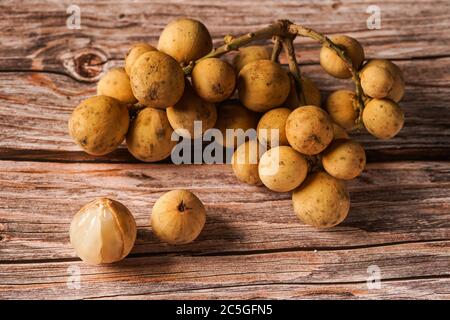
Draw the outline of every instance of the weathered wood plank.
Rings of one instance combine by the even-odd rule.
[[[204,166],[196,165],[187,166],[135,164],[84,164],[33,162],[16,162],[0,161],[0,262],[28,260],[69,259],[76,257],[68,241],[68,231],[71,218],[83,204],[99,196],[111,197],[125,203],[135,215],[139,229],[137,242],[132,254],[191,252],[197,254],[208,254],[288,249],[331,249],[378,246],[390,243],[418,242],[450,239],[450,163],[427,163],[419,162],[370,164],[361,177],[349,183],[352,207],[348,218],[342,225],[327,231],[320,231],[302,224],[294,215],[289,194],[270,192],[262,187],[251,187],[237,181],[229,166],[221,165]],[[161,243],[152,233],[149,226],[149,218],[153,204],[161,194],[175,188],[187,188],[196,193],[207,207],[208,217],[205,229],[196,242],[182,246],[169,246]]]
[[[450,35],[445,31],[450,25],[450,4],[446,1],[417,1],[385,2],[378,4],[381,10],[381,30],[368,30],[367,21],[370,14],[366,12],[373,1],[365,0],[348,2],[332,1],[311,2],[306,0],[260,1],[237,0],[231,1],[159,1],[149,0],[132,3],[104,1],[76,1],[81,10],[81,30],[67,29],[66,22],[68,15],[65,10],[73,1],[27,1],[5,0],[0,6],[0,36],[2,43],[0,50],[0,70],[45,70],[69,74],[73,77],[88,80],[96,77],[107,61],[121,59],[131,43],[144,40],[155,44],[162,29],[171,20],[180,16],[188,16],[202,20],[209,28],[217,45],[226,34],[241,34],[255,30],[277,19],[289,19],[316,29],[327,34],[346,33],[356,37],[364,44],[368,57],[383,57],[395,59],[403,59],[446,56],[450,54]],[[309,40],[303,39],[298,41],[298,46],[301,50],[301,61],[309,63],[318,61],[317,45]]]
[[[237,296],[240,299],[384,299],[425,299],[429,300],[448,299],[450,293],[448,289],[450,285],[450,280],[446,278],[442,279],[430,279],[426,279],[402,281],[383,281],[381,289],[372,290],[368,290],[366,283],[350,284],[333,284],[319,285],[299,284],[301,285],[291,284],[259,285],[242,286],[184,291],[178,290],[171,292],[144,294],[111,296],[107,296],[95,299],[187,299],[195,300],[200,299],[236,299]]]
[[[440,51],[439,46],[448,49],[448,37],[441,25],[448,24],[449,3],[423,1],[420,6],[413,6],[405,12],[399,4],[382,4],[383,29],[379,30],[364,31],[368,2],[358,1],[350,3],[328,2],[312,5],[306,2],[283,1],[274,6],[270,2],[256,4],[246,1],[223,3],[190,2],[188,7],[183,0],[172,3],[154,1],[137,3],[132,6],[118,3],[110,6],[108,1],[79,3],[82,10],[82,30],[68,30],[65,25],[67,2],[49,2],[35,1],[22,4],[5,1],[0,16],[0,28],[4,46],[0,50],[0,70],[44,70],[66,74],[80,80],[80,75],[72,74],[65,67],[74,65],[74,56],[86,63],[97,64],[88,66],[89,72],[100,72],[110,66],[119,64],[128,45],[143,35],[146,40],[156,40],[158,34],[166,22],[173,18],[174,12],[199,18],[212,23],[212,32],[214,36],[246,31],[261,25],[269,17],[282,17],[287,14],[293,20],[300,20],[331,33],[356,29],[368,36],[373,36],[376,47],[389,46],[376,52],[368,43],[368,52],[379,53],[371,56],[397,58],[440,56],[447,54]],[[88,156],[79,151],[67,136],[66,123],[71,110],[83,98],[95,93],[94,85],[84,85],[55,74],[17,73],[0,74],[1,83],[0,100],[0,159],[28,159],[66,161],[113,162],[134,161],[124,149],[110,156],[97,158]],[[445,70],[449,69],[449,59],[426,59],[401,62],[408,84],[408,91],[403,104],[407,115],[406,127],[397,139],[387,142],[377,141],[365,135],[359,137],[366,145],[370,161],[392,159],[449,159],[449,119],[441,115],[448,113],[448,97],[449,79]],[[340,82],[329,78],[316,66],[305,66],[304,71],[315,80],[325,92],[350,83]],[[302,44],[301,62],[317,62],[317,47],[306,42]],[[433,54],[408,56],[405,51],[420,44]],[[399,41],[398,33],[393,32],[400,26],[400,32],[413,32],[400,38],[408,43],[395,45],[392,41]],[[406,28],[403,22],[408,19],[414,22],[414,28]],[[443,33],[439,42],[434,41],[437,32]],[[418,40],[423,36],[431,43],[423,44]],[[333,19],[323,21],[323,17],[332,15]],[[395,14],[396,10],[402,10],[402,15]],[[421,11],[421,15],[414,15],[415,10]],[[216,23],[225,19],[228,23]],[[91,54],[101,56],[93,59]],[[110,30],[118,25],[114,33]],[[151,16],[150,23],[144,23]],[[417,53],[417,48],[410,52]]]
[[[423,297],[444,299],[450,297],[449,267],[450,261],[450,240],[435,243],[405,244],[363,249],[330,251],[303,251],[239,255],[212,256],[206,257],[169,255],[129,258],[117,264],[109,266],[90,266],[78,261],[28,264],[0,264],[0,298],[32,298],[37,299],[126,297],[131,298],[194,298],[202,295],[207,298],[226,298],[256,297],[261,298],[286,298],[343,296],[347,298],[387,297],[392,298],[414,298]],[[366,285],[368,277],[367,268],[374,265],[379,266],[381,273],[381,290],[369,290]],[[66,283],[74,283],[68,268],[80,270],[80,289],[70,289]]]
[[[67,132],[67,121],[73,108],[83,99],[95,93],[95,85],[80,83],[62,75],[43,73],[9,73],[0,73],[0,159],[27,159],[67,161],[133,161],[125,149],[108,156],[98,158],[89,156],[79,151],[78,147],[72,142]],[[366,134],[357,134],[357,139],[363,143],[369,154],[369,161],[392,159],[450,159],[450,118],[445,115],[450,113],[450,79],[445,70],[450,69],[450,57],[441,59],[404,61],[400,63],[408,80],[407,93],[402,103],[406,116],[405,126],[400,134],[394,139],[387,141],[380,141]],[[329,91],[344,87],[351,87],[351,82],[341,82],[331,79],[317,66],[303,66],[303,72],[315,80],[326,95]]]
[[[450,299],[450,161],[450,106],[450,35],[446,31],[450,26],[450,3],[446,1],[409,1],[381,3],[382,30],[368,30],[366,24],[370,0],[309,2],[304,0],[262,1],[157,1],[143,0],[135,3],[77,0],[82,15],[81,30],[69,30],[66,26],[66,9],[73,1],[5,0],[0,3],[0,202],[0,298],[115,298],[136,299],[311,298],[390,299],[411,298]],[[319,231],[302,224],[293,213],[289,194],[280,194],[238,183],[228,166],[176,166],[165,164],[108,164],[103,162],[136,162],[123,148],[106,157],[92,157],[80,152],[67,135],[67,121],[72,109],[82,99],[95,93],[95,80],[109,67],[121,64],[124,54],[131,43],[143,40],[155,44],[161,30],[167,22],[178,16],[200,18],[210,29],[216,45],[226,33],[239,34],[255,30],[279,18],[288,18],[328,34],[345,33],[356,37],[364,44],[367,56],[395,59],[404,71],[407,84],[407,94],[402,104],[406,114],[406,126],[397,138],[389,141],[378,141],[365,134],[356,135],[368,151],[369,161],[392,159],[439,159],[443,162],[415,162],[371,163],[360,178],[349,183],[352,205],[349,217],[342,225],[327,231]],[[68,228],[73,214],[86,202],[97,196],[109,196],[125,203],[135,215],[139,231],[135,248],[126,260],[115,265],[95,267],[80,262],[68,242]],[[153,236],[149,223],[151,206],[162,193],[173,188],[190,188],[202,199],[209,212],[204,232],[194,243],[183,246],[167,246]],[[318,66],[318,45],[306,39],[298,39],[296,45],[303,72],[317,82],[325,94],[337,88],[352,87],[350,82],[331,79]],[[382,287],[378,290],[368,290],[366,283],[370,264],[381,267]],[[68,267],[81,268],[81,290],[67,288]]]

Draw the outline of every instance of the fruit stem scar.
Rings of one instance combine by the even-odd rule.
[[[177,208],[179,212],[183,212],[188,209],[186,206],[186,205],[182,199]]]

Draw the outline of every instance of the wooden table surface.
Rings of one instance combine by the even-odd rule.
[[[450,298],[450,32],[450,1],[380,1],[381,30],[369,30],[366,24],[368,7],[374,1],[248,1],[193,1],[97,1],[77,0],[81,10],[81,30],[71,30],[66,27],[67,8],[73,1],[1,0],[0,5],[0,299],[133,298],[137,299],[258,298],[351,298],[418,298],[437,299]],[[123,148],[106,157],[91,157],[79,151],[67,134],[67,121],[72,109],[83,99],[95,93],[95,81],[110,67],[122,64],[127,47],[138,40],[156,44],[160,32],[167,22],[179,16],[198,18],[207,25],[218,45],[225,34],[240,34],[254,30],[280,18],[286,18],[328,34],[345,33],[362,41],[368,58],[391,58],[403,69],[407,85],[406,97],[401,104],[406,114],[405,127],[397,137],[388,141],[376,140],[365,133],[355,135],[367,150],[369,164],[361,177],[349,183],[351,207],[348,219],[338,227],[321,232],[303,224],[294,215],[289,194],[280,194],[238,183],[229,166],[150,164],[137,162]],[[72,217],[83,204],[98,196],[112,197],[126,204],[135,215],[138,225],[137,243],[129,257],[120,263],[104,266],[89,266],[78,259],[68,241],[68,229]],[[204,231],[194,243],[182,246],[165,245],[156,239],[149,228],[149,215],[154,202],[161,194],[173,188],[192,189],[207,206],[208,216]],[[318,44],[300,38],[296,41],[302,72],[317,82],[324,95],[338,88],[352,87],[350,82],[332,79],[323,72],[318,64]],[[379,268],[382,287],[369,289],[367,282],[371,268]]]

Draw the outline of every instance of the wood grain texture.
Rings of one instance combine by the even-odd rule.
[[[9,73],[0,73],[0,81],[5,89],[0,92],[0,159],[27,159],[81,161],[131,161],[132,157],[124,149],[106,157],[91,157],[80,152],[67,133],[67,121],[74,107],[82,100],[95,93],[95,85],[81,83],[63,75],[44,73]],[[450,114],[450,78],[444,70],[450,70],[450,57],[432,60],[414,60],[399,63],[405,74],[405,79],[412,79],[407,88],[407,94],[401,104],[406,116],[405,127],[396,138],[386,141],[377,140],[366,133],[356,133],[355,137],[363,143],[369,155],[369,161],[393,159],[450,159],[450,118],[443,115]],[[324,97],[332,90],[351,87],[350,83],[333,80],[324,73],[319,66],[305,66],[302,72],[314,80],[324,93]]]
[[[375,4],[369,0],[342,1],[264,0],[201,1],[197,0],[77,1],[81,9],[81,30],[71,30],[66,27],[67,8],[73,1],[43,0],[3,0],[0,4],[0,299],[269,299],[450,299],[450,117],[450,34],[450,3],[446,1],[380,1],[382,29],[367,30],[367,6]],[[72,110],[82,99],[95,94],[95,82],[108,68],[123,64],[123,56],[133,42],[142,41],[156,44],[160,32],[169,20],[182,16],[197,18],[207,25],[217,46],[226,34],[236,35],[255,30],[281,18],[304,24],[327,34],[349,34],[362,42],[368,58],[391,58],[403,69],[407,85],[406,95],[401,104],[406,116],[405,128],[394,140],[379,141],[364,133],[354,135],[367,149],[369,165],[361,177],[348,183],[351,196],[351,211],[344,223],[330,230],[316,230],[301,223],[294,214],[289,195],[270,192],[261,187],[251,187],[238,182],[226,165],[176,166],[165,163],[147,164],[134,160],[123,146],[109,156],[93,157],[85,154],[76,147],[67,134],[67,121]],[[138,242],[129,257],[118,264],[103,266],[88,266],[78,259],[68,241],[68,229],[73,214],[88,201],[100,196],[107,196],[123,202],[135,215],[138,226]],[[205,204],[208,214],[205,229],[195,242],[181,246],[168,246],[154,237],[149,222],[152,205],[161,194],[175,188],[192,189]],[[316,82],[325,97],[333,90],[352,87],[351,82],[333,79],[325,74],[318,64],[318,45],[307,39],[296,39],[296,46],[302,72]],[[381,268],[381,289],[369,290],[366,283],[371,264]],[[82,287],[78,290],[68,288],[69,268],[80,268]]]
[[[342,225],[327,231],[320,231],[304,225],[294,216],[289,195],[270,192],[263,188],[242,185],[233,176],[228,166],[186,166],[135,164],[90,164],[18,162],[1,161],[0,180],[4,186],[0,200],[0,297],[79,298],[293,298],[450,298],[450,212],[449,207],[450,163],[387,163],[371,164],[361,178],[349,183],[352,207],[349,217]],[[135,215],[139,229],[136,247],[125,261],[111,266],[92,267],[78,261],[68,241],[68,229],[73,214],[86,202],[99,195],[108,196],[124,202]],[[162,193],[175,187],[192,189],[205,204],[208,214],[207,223],[200,237],[192,245],[168,246],[157,240],[151,232],[149,220],[152,205]],[[383,285],[381,290],[368,290],[366,284],[368,265],[378,265],[382,271]],[[80,267],[82,290],[72,290],[67,287],[69,265]]]
[[[84,204],[97,197],[104,196],[121,201],[135,214],[139,228],[139,236],[133,253],[193,252],[200,254],[223,252],[270,250],[302,248],[306,249],[374,246],[389,243],[443,240],[450,240],[450,163],[389,163],[371,164],[359,179],[349,182],[352,209],[346,221],[339,226],[328,231],[320,231],[301,224],[294,214],[289,193],[273,193],[264,188],[244,185],[235,178],[230,167],[225,165],[193,165],[187,166],[136,164],[77,164],[21,162],[1,161],[0,166],[0,181],[4,185],[0,197],[0,234],[2,238],[0,250],[0,261],[41,260],[57,258],[75,258],[74,253],[68,241],[68,228],[73,216]],[[208,212],[208,220],[204,231],[198,240],[192,244],[180,246],[168,246],[160,243],[149,230],[150,213],[154,203],[162,194],[174,188],[190,189],[206,204]]]
[[[281,298],[318,298],[337,297],[354,298],[385,297],[398,298],[406,297],[444,299],[450,297],[449,276],[450,241],[416,244],[405,244],[371,248],[333,251],[304,251],[234,255],[201,256],[183,255],[173,255],[138,257],[129,258],[119,263],[108,266],[90,266],[76,261],[17,264],[0,264],[0,297],[5,298],[37,297],[47,299],[64,297],[81,299],[104,298],[200,298]],[[381,290],[369,290],[366,284],[368,276],[367,268],[372,265],[377,265],[381,270]],[[77,290],[68,288],[69,268],[79,268],[81,276],[81,288]],[[433,260],[433,268],[429,268],[429,262]]]
[[[271,1],[209,1],[140,1],[130,6],[127,2],[80,1],[81,17],[81,30],[71,30],[66,27],[68,1],[26,1],[21,5],[15,1],[3,1],[0,7],[0,36],[2,43],[0,54],[0,159],[27,159],[69,161],[131,161],[131,157],[123,150],[105,158],[93,158],[80,153],[67,134],[67,120],[72,109],[84,98],[95,93],[95,86],[80,81],[95,82],[104,71],[123,62],[123,57],[131,43],[143,40],[156,44],[159,33],[167,22],[178,16],[188,16],[200,19],[209,27],[217,45],[225,34],[240,34],[254,30],[279,18],[287,18],[315,28],[328,34],[346,33],[356,37],[363,43],[368,57],[396,59],[404,71],[407,82],[407,94],[402,104],[406,114],[406,127],[397,138],[388,142],[374,140],[366,134],[359,135],[368,150],[370,161],[397,159],[450,159],[450,124],[448,114],[450,84],[448,73],[450,69],[449,51],[450,45],[449,35],[441,31],[450,25],[450,4],[446,1],[431,1],[392,3],[384,2],[382,6],[382,30],[367,30],[366,21],[369,15],[366,11],[370,1],[355,1],[342,3],[337,1],[311,3],[307,1],[277,1],[275,6]],[[336,88],[351,87],[350,81],[338,81],[326,75],[318,65],[318,46],[309,40],[298,39],[299,62],[307,65],[302,68],[304,73],[315,80],[325,95]]]
[[[49,1],[39,0],[26,1],[4,0],[0,7],[0,28],[4,44],[0,50],[0,70],[44,70],[68,74],[74,76],[73,70],[65,67],[90,51],[96,58],[91,62],[96,64],[118,59],[122,59],[128,47],[134,42],[143,40],[156,44],[161,31],[170,20],[178,17],[187,16],[201,20],[208,26],[216,44],[220,43],[226,34],[241,34],[253,31],[270,23],[277,19],[288,19],[316,29],[327,34],[345,33],[354,36],[362,41],[368,57],[381,57],[404,60],[414,58],[448,56],[450,52],[450,36],[442,30],[450,25],[450,4],[446,0],[434,1],[386,1],[379,4],[382,16],[382,28],[378,30],[368,30],[366,22],[370,14],[366,12],[369,5],[373,5],[373,0],[351,1],[317,1],[313,2],[304,0],[260,1],[239,0],[225,1],[168,1],[142,0],[130,3],[126,1],[76,1],[81,9],[81,30],[71,30],[66,27],[67,7],[73,2],[53,0]],[[307,39],[298,40],[301,51],[301,62],[309,63],[318,61],[317,44]]]

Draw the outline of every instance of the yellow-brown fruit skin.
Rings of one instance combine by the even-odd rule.
[[[73,140],[86,152],[92,155],[99,156],[107,154],[113,151],[123,142],[129,126],[129,116],[127,107],[119,101],[113,98],[105,96],[94,96],[83,101],[75,108],[68,122],[69,133]]]
[[[398,104],[388,99],[373,99],[367,103],[364,109],[362,118],[364,125],[370,134],[379,139],[384,139],[382,140],[393,138],[402,129],[404,122],[404,113]]]
[[[304,180],[308,172],[308,165],[306,159],[299,153],[289,146],[278,146],[266,151],[262,156],[259,162],[258,168],[259,176],[263,184],[272,191],[279,192],[288,192],[299,186]]]
[[[236,176],[240,181],[250,185],[261,185],[262,182],[259,176],[258,169],[258,165],[260,157],[259,145],[257,141],[251,140],[242,144],[237,148],[233,154],[231,162],[232,164],[232,168]]]
[[[392,63],[396,71],[395,73],[394,84],[392,88],[387,97],[388,98],[398,103],[399,102],[403,99],[405,92],[405,84],[402,71],[401,70],[396,64]]]
[[[315,106],[303,106],[292,111],[286,122],[286,134],[289,144],[297,151],[306,155],[314,155],[323,151],[330,143],[333,139],[333,127],[332,122],[328,114],[320,108]]]
[[[111,97],[116,99],[124,103],[128,104],[132,104],[137,101],[133,94],[130,83],[130,79],[126,72],[124,68],[112,68],[105,73],[102,77],[97,84],[97,95],[103,95]]]
[[[258,139],[261,144],[271,147],[273,143],[271,139],[272,130],[278,130],[278,145],[283,146],[289,145],[286,135],[286,123],[287,119],[291,112],[291,109],[285,108],[277,108],[270,110],[263,115],[259,121],[257,127],[257,131]]]
[[[319,90],[313,81],[306,77],[302,77],[301,82],[302,87],[303,95],[305,99],[305,105],[313,105],[319,107],[321,106],[321,94]],[[281,106],[293,109],[295,109],[302,105],[301,104],[297,94],[294,80],[292,76],[290,76],[291,86],[289,94],[286,100]]]
[[[164,109],[175,104],[180,99],[183,94],[185,85],[184,72],[175,59],[161,52],[155,51],[151,51],[140,55],[133,65],[130,78],[132,90],[134,95],[139,102],[148,107]]]
[[[357,101],[356,94],[349,90],[337,90],[330,94],[326,102],[326,110],[334,122],[343,128],[347,131],[352,131],[355,125],[357,118],[357,113],[356,108]]]
[[[341,127],[335,123],[333,123],[333,133],[334,135],[333,140],[344,139],[349,139],[349,136],[346,130]]]
[[[162,160],[168,157],[176,143],[175,141],[171,141],[173,130],[168,121],[166,113],[164,110],[150,108],[146,108],[141,110],[131,124],[126,141],[129,152],[136,158],[142,161],[149,162],[154,162]]]
[[[117,262],[126,257],[132,249],[136,239],[137,229],[134,218],[130,211],[121,202],[106,198],[98,198],[82,207],[73,218],[70,227],[70,241],[78,256],[84,261],[91,265]],[[109,223],[105,220],[101,221],[101,219],[107,219],[106,215],[110,215],[114,223]],[[114,230],[109,229],[107,233],[103,231],[107,222],[110,229],[112,224]],[[98,234],[99,228],[92,227],[97,223],[103,223]]]
[[[347,217],[350,206],[350,199],[349,194],[343,182],[335,178],[324,172],[318,172],[309,176],[298,188],[293,191],[292,196],[294,210],[299,219],[307,224],[317,228],[329,228],[338,225]]]
[[[137,59],[138,57],[147,52],[154,51],[158,50],[156,48],[146,43],[135,43],[130,49],[127,53],[125,57],[125,70],[126,72],[130,77],[131,73],[132,67]]]
[[[270,54],[268,48],[263,46],[248,46],[246,47],[239,48],[239,53],[235,56],[233,60],[233,64],[235,68],[238,72],[247,64],[254,61],[261,60],[270,60]]]
[[[151,217],[151,222],[152,230],[159,239],[173,245],[180,245],[189,243],[195,240],[201,232],[206,222],[206,210],[199,198],[189,191],[185,190],[172,190],[161,196],[156,202],[153,207]]]
[[[326,172],[336,178],[344,180],[350,180],[355,178],[361,174],[365,167],[366,161],[366,157],[364,149],[358,142],[351,140],[334,140],[326,150],[322,154],[322,163]]]
[[[352,77],[350,70],[347,67],[344,61],[332,50],[325,46],[322,46],[320,53],[320,63],[322,67],[326,72],[334,77],[343,79]],[[364,60],[364,52],[363,48],[359,42],[355,39],[348,36],[341,35],[337,35],[330,38],[335,44],[345,51],[353,63],[353,66],[358,70]]]
[[[191,75],[192,79],[192,85],[199,96],[206,101],[215,103],[224,101],[233,94],[236,86],[236,74],[233,67],[225,61],[215,58],[209,58],[199,61],[194,67]]]
[[[235,130],[241,129],[244,133],[250,129],[256,129],[258,121],[258,115],[243,106],[237,101],[225,101],[217,107],[217,111],[218,115],[215,127],[220,130],[223,136],[223,141],[216,141],[220,144],[227,148],[236,148],[240,145],[238,138],[228,139],[226,133],[226,129],[230,129]]]
[[[187,81],[184,92],[180,100],[172,107],[167,108],[167,116],[170,124],[175,131],[181,136],[188,138],[195,139],[200,138],[200,134],[194,135],[194,121],[202,121],[202,133],[211,128],[215,125],[217,118],[217,113],[215,103],[208,102],[199,97]]]
[[[377,59],[372,59],[362,69],[360,72],[361,86],[365,94],[370,97],[380,99],[387,98],[396,102],[398,102],[403,98],[405,91],[405,85],[401,70],[393,63],[387,60]]]
[[[321,95],[320,91],[314,82],[308,78],[304,77],[303,77],[301,81],[301,83],[306,105],[314,105],[318,107],[322,106],[321,105]]]
[[[208,30],[204,24],[197,20],[185,18],[181,18],[170,22],[161,33],[158,44],[158,50],[167,54],[174,58],[180,63],[187,65],[189,62],[194,61],[208,54],[212,49],[212,39]]]
[[[245,107],[256,112],[263,112],[279,106],[285,101],[289,94],[290,88],[290,81],[287,72],[278,64],[269,60],[258,60],[247,64],[243,68],[240,72],[238,78],[238,90],[239,98]]]

